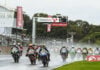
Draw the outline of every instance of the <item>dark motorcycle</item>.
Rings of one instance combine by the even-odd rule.
[[[36,55],[34,54],[28,54],[29,59],[32,65],[35,65],[36,63]]]
[[[19,61],[20,56],[19,53],[13,53],[12,56],[14,60],[15,63],[18,63]]]
[[[44,55],[39,57],[41,57],[41,60],[44,67],[48,67],[49,62],[48,57],[48,55]]]
[[[66,53],[62,53],[61,55],[63,62],[65,62],[68,55]]]

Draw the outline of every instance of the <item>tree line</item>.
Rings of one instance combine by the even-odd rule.
[[[91,34],[95,32],[100,32],[100,26],[95,25],[91,24],[87,21],[81,20],[83,19],[76,20],[74,21],[70,19],[69,21],[68,19],[68,26],[66,27],[52,27],[51,32],[47,32],[47,25],[46,25],[42,23],[36,22],[36,37],[43,37],[58,38],[62,38],[63,39],[71,37],[70,32],[74,32],[75,33],[74,38],[75,41],[79,41],[83,39],[85,38],[83,37],[87,37],[86,36]],[[26,34],[26,35],[31,36],[32,36],[32,19],[26,14],[24,14],[24,28],[27,29]],[[32,16],[36,17],[48,17],[48,14],[42,13],[37,13]]]

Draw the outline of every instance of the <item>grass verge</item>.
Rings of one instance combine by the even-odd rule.
[[[70,63],[72,64],[67,64],[61,67],[59,67],[53,70],[100,70],[100,62],[94,62],[82,61],[77,61],[79,62]]]

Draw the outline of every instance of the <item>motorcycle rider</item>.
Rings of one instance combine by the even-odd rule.
[[[49,60],[50,62],[50,54],[48,50],[45,45],[41,45],[39,52],[40,59],[41,59],[43,64],[45,65],[43,66],[46,66],[43,61],[44,61],[44,57],[47,63],[47,67],[48,65]]]
[[[68,50],[64,45],[60,50],[60,55],[62,56],[63,62],[67,60],[65,59],[68,58]]]
[[[95,48],[94,53],[94,55],[100,55],[100,51],[99,48]]]
[[[88,54],[88,52],[87,48],[83,48],[82,50],[83,60],[85,60],[85,59]]]
[[[36,49],[33,47],[36,45],[30,44],[29,43],[29,47],[28,47],[26,56],[28,56],[32,65],[33,63],[35,66],[36,62],[36,57],[37,57],[36,53]]]
[[[22,56],[23,51],[23,47],[20,42],[19,44],[18,42],[18,47],[20,52],[20,56]]]
[[[47,53],[48,60],[50,60],[50,54],[48,50],[45,45],[41,45],[39,52],[40,55]]]
[[[76,58],[79,60],[83,59],[82,58],[82,49],[81,48],[77,48],[76,51]]]
[[[18,46],[14,44],[12,48],[11,49],[11,53],[15,63],[18,63],[19,62],[20,54]]]
[[[93,50],[94,49],[90,48],[88,50],[88,55],[93,55]]]
[[[72,61],[75,57],[76,53],[76,51],[74,47],[72,47],[69,52],[71,59]]]

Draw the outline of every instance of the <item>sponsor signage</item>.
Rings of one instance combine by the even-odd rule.
[[[52,23],[51,26],[56,26],[65,27],[69,24],[65,23]]]
[[[88,58],[85,60],[90,61],[100,61],[100,55],[91,55],[86,57]]]
[[[50,32],[51,30],[51,24],[47,24],[47,32]]]
[[[23,27],[23,14],[22,7],[18,6],[17,9],[17,17],[16,26],[19,27]]]
[[[44,18],[45,17],[41,17],[36,19],[38,20],[36,21],[41,22],[49,22],[47,23],[52,22],[59,22],[59,18],[54,18],[50,17]]]

